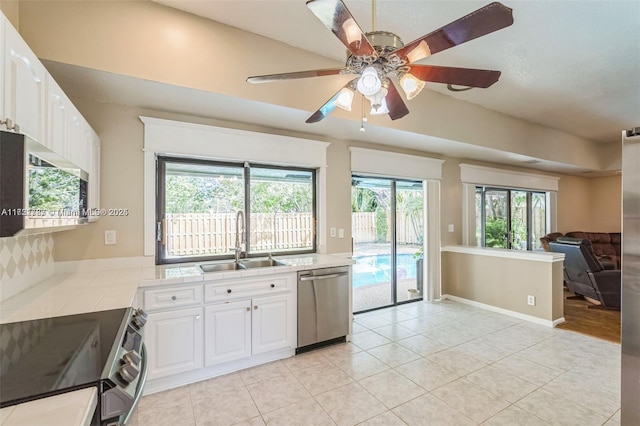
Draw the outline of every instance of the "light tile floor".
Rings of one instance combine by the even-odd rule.
[[[452,425],[618,425],[620,421],[620,345],[559,329],[552,329],[449,301],[432,303],[415,303],[355,316],[353,343],[341,344],[142,398],[132,423],[137,426],[238,425]]]

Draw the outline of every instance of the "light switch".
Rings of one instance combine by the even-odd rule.
[[[105,230],[104,239],[104,244],[107,245],[115,245],[116,243],[116,231],[114,230]]]
[[[330,230],[330,237],[335,238],[336,236],[336,229],[335,227],[331,227]]]
[[[338,238],[344,238],[344,230],[343,228],[339,228],[338,233]]]

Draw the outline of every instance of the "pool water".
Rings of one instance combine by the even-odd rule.
[[[391,254],[374,254],[372,255],[365,255],[352,257],[356,262],[353,266],[353,288],[375,284],[391,282]],[[398,279],[411,278],[416,278],[416,260],[412,253],[402,253],[397,255],[397,263],[396,267]]]

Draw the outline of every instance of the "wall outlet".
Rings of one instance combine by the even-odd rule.
[[[528,305],[533,306],[535,306],[535,296],[532,295],[528,295],[527,297],[527,301]]]
[[[115,245],[116,243],[116,231],[114,230],[105,230],[104,239],[104,244],[107,245]]]
[[[331,227],[330,230],[330,237],[335,238],[336,236],[336,229],[335,227]]]
[[[344,230],[343,228],[339,228],[338,231],[338,238],[344,238]]]
[[[453,224],[449,224],[448,227],[448,232],[454,232],[455,228]]]

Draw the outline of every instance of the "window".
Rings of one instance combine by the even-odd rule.
[[[479,246],[515,249],[520,250],[541,250],[540,238],[547,233],[547,194],[543,192],[538,192],[516,189],[497,188],[476,186],[476,240]]]
[[[306,253],[314,252],[316,246],[315,233],[315,170],[309,169],[230,163],[180,158],[158,157],[157,175],[157,210],[158,214],[157,263],[170,263],[230,258],[234,257],[237,237],[242,249],[249,256],[257,256],[269,253],[277,254]],[[243,214],[245,225],[243,230],[241,221],[237,223],[239,211]],[[236,235],[237,224],[240,232]]]

